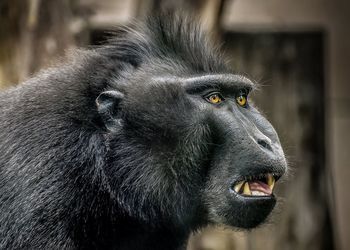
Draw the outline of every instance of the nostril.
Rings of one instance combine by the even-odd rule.
[[[258,139],[257,142],[260,146],[271,151],[272,151],[272,148],[269,142],[263,139]]]

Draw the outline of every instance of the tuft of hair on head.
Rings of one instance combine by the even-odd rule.
[[[167,12],[163,12],[147,17],[141,21],[132,23],[122,27],[115,31],[113,36],[109,39],[107,43],[100,48],[105,55],[130,64],[136,68],[144,63],[148,63],[157,60],[170,64],[178,62],[199,72],[203,71],[208,72],[219,72],[226,67],[225,60],[221,54],[218,46],[214,45],[209,37],[202,29],[197,18],[191,17],[184,13]]]

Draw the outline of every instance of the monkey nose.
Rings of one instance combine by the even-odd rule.
[[[256,139],[257,144],[262,148],[266,150],[268,150],[272,152],[273,152],[273,150],[271,146],[271,140],[267,138],[260,138]]]

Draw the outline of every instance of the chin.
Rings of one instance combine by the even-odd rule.
[[[265,222],[267,218],[275,206],[276,204],[276,198],[273,192],[275,184],[281,175],[276,173],[269,173],[267,174],[260,174],[256,176],[245,176],[235,180],[231,186],[222,198],[220,204],[212,205],[208,212],[211,217],[211,220],[218,224],[223,224],[237,228],[248,229],[254,228]]]

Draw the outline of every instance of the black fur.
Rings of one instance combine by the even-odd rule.
[[[203,35],[197,25],[187,19],[176,16],[158,16],[142,24],[132,25],[122,30],[106,45],[88,50],[79,50],[63,64],[44,71],[20,85],[0,93],[0,249],[178,249],[184,246],[190,231],[210,223],[222,223],[233,226],[251,228],[262,222],[273,208],[275,201],[273,197],[255,200],[242,197],[230,191],[234,182],[247,176],[270,172],[280,175],[285,171],[285,160],[276,134],[271,125],[251,106],[244,108],[238,107],[235,101],[236,94],[254,87],[249,80],[231,73],[222,56]],[[215,89],[225,94],[225,103],[218,105],[208,103],[204,96]],[[232,87],[216,86],[221,82],[225,85],[232,82]]]

